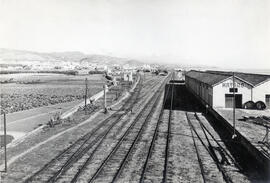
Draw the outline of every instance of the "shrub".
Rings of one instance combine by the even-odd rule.
[[[107,72],[103,71],[93,70],[94,71],[89,71],[88,74],[105,74]]]

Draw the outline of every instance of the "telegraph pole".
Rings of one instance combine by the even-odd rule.
[[[6,131],[6,113],[5,112],[3,113],[4,117],[4,152],[5,166],[5,172],[7,172],[7,146]]]
[[[233,134],[232,138],[233,140],[236,136],[235,131],[235,74],[233,71]]]
[[[145,80],[145,71],[144,73],[144,82]]]
[[[107,113],[106,100],[106,85],[105,83],[103,87],[104,89],[104,113],[106,114]]]
[[[85,78],[85,110],[86,112],[87,99],[87,93],[88,87],[87,78]]]

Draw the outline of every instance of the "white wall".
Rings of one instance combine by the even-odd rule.
[[[123,77],[124,81],[129,81],[133,82],[133,77],[132,72],[125,72],[127,73],[123,73]]]
[[[254,87],[253,90],[253,100],[254,102],[261,101],[265,102],[265,96],[266,94],[270,95],[270,80],[269,80],[265,82],[260,84],[259,85]]]
[[[230,78],[213,87],[213,106],[216,107],[225,107],[225,94],[232,94],[234,93],[228,91],[230,90],[228,89],[233,88],[232,85],[233,83],[232,78]],[[238,92],[234,94],[242,94],[242,104],[250,100],[251,100],[251,88],[253,88],[249,85],[240,80],[236,79],[235,80],[235,88],[238,88]]]

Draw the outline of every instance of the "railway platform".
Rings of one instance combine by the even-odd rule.
[[[239,134],[241,143],[243,143],[248,150],[254,157],[257,161],[261,162],[261,166],[266,167],[264,168],[268,171],[265,172],[269,172],[270,158],[270,154],[269,143],[266,138],[268,134],[267,130],[268,126],[263,126],[261,122],[256,120],[259,120],[259,118],[257,119],[255,114],[259,114],[259,112],[254,114],[250,114],[248,110],[236,109],[235,116],[235,128],[236,130]],[[214,111],[218,114],[214,114],[217,116],[221,116],[226,122],[229,127],[230,125],[229,129],[233,127],[233,116],[232,109],[219,108],[215,108]],[[251,115],[251,119],[247,120],[244,118]]]

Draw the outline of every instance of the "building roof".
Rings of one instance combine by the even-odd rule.
[[[269,79],[270,79],[270,75],[257,74],[249,73],[235,72],[235,76],[242,79],[242,80],[246,81],[252,85],[255,86]],[[217,71],[205,71],[211,73],[223,74],[231,76],[233,75],[233,72]]]
[[[195,79],[212,86],[213,85],[228,78],[229,77],[231,77],[226,75],[222,75],[211,73],[204,72],[192,70],[188,72],[187,71],[186,76],[187,76],[191,78]]]
[[[228,78],[233,76],[233,72],[217,71],[207,71],[205,72],[192,70],[186,73],[186,75],[190,77],[198,80],[211,86],[216,84]],[[240,79],[253,86],[255,86],[269,79],[270,79],[270,75],[255,74],[247,73],[235,72],[235,76]]]

